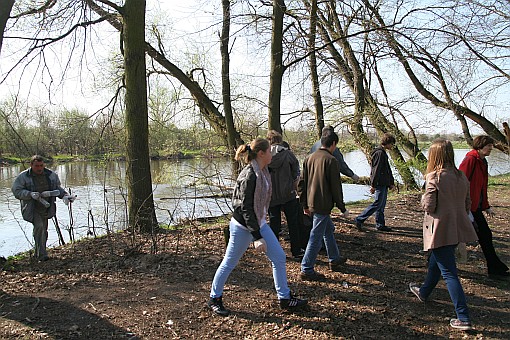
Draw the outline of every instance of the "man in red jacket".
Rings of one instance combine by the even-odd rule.
[[[492,233],[484,216],[483,211],[489,217],[493,217],[494,213],[491,209],[488,199],[487,191],[488,181],[488,164],[486,158],[492,151],[494,141],[491,137],[483,135],[476,137],[473,141],[473,150],[467,153],[459,168],[463,171],[470,182],[470,193],[472,204],[470,209],[477,227],[476,231],[479,239],[479,243],[481,247],[487,262],[487,267],[489,276],[495,278],[506,277],[510,276],[509,269],[499,258],[495,251],[492,239]]]

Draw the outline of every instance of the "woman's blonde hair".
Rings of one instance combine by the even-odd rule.
[[[428,158],[428,163],[427,165],[426,174],[433,172],[437,172],[443,169],[449,167],[453,167],[459,175],[459,170],[456,168],[454,158],[454,152],[453,147],[450,141],[442,138],[434,140],[429,149]]]
[[[256,159],[258,151],[266,151],[269,149],[270,145],[268,140],[263,138],[257,138],[248,144],[244,144],[238,147],[237,152],[236,150],[235,160],[242,161],[246,164],[250,162],[254,159]]]

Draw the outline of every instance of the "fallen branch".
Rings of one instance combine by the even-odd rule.
[[[36,297],[36,302],[32,308],[31,310],[33,313],[38,306],[40,302],[40,301],[39,297]]]
[[[195,199],[216,198],[221,198],[230,197],[230,194],[215,194],[211,195],[195,196],[185,197],[181,196],[177,197],[167,197],[159,198],[162,200],[171,200],[184,199],[188,200]]]

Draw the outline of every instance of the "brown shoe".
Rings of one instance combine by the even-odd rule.
[[[338,271],[342,268],[340,267],[345,264],[348,258],[341,256],[339,258],[333,261],[329,262],[329,267],[331,271]]]
[[[323,281],[327,278],[322,274],[318,273],[314,271],[315,272],[309,273],[307,273],[301,272],[300,275],[301,280],[306,281]]]

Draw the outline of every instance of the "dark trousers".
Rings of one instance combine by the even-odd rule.
[[[288,225],[292,256],[293,255],[300,255],[300,250],[305,248],[308,241],[308,237],[304,231],[303,221],[302,217],[303,213],[301,206],[297,198],[282,204],[269,207],[269,221],[270,226],[278,239],[281,228],[281,212],[284,211]]]
[[[486,259],[487,264],[488,274],[500,274],[505,272],[510,269],[500,260],[495,251],[492,238],[492,233],[490,229],[483,213],[481,209],[479,209],[475,212],[472,212],[475,221],[478,227],[476,231],[479,239],[479,243]]]

